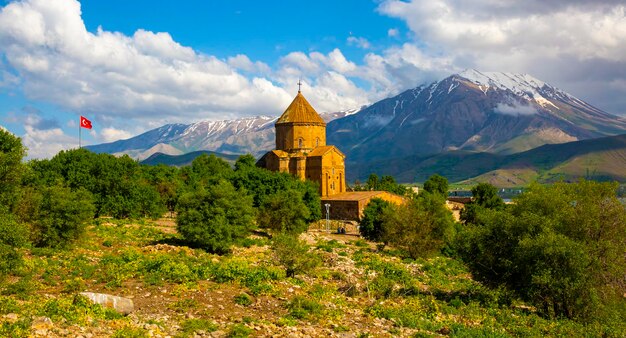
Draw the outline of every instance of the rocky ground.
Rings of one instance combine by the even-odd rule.
[[[285,277],[284,268],[277,263],[268,238],[260,234],[252,236],[235,247],[230,255],[220,256],[184,246],[176,234],[173,219],[163,219],[155,221],[125,222],[99,219],[89,229],[85,239],[64,250],[31,249],[24,267],[0,286],[0,336],[85,337],[332,337],[441,336],[449,335],[470,336],[562,335],[582,330],[576,323],[557,321],[547,321],[536,316],[531,308],[518,303],[504,305],[502,293],[489,290],[473,280],[461,263],[450,258],[438,257],[420,261],[404,260],[393,250],[379,251],[376,245],[363,240],[353,234],[339,235],[313,229],[301,236],[310,246],[310,251],[319,257],[321,264],[311,272],[291,278]],[[132,300],[133,308],[128,315],[93,303],[82,296],[81,292],[100,293]]]

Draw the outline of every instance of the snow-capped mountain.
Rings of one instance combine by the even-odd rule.
[[[626,133],[626,120],[606,113],[567,93],[529,75],[466,70],[437,82],[408,90],[396,96],[382,100],[367,107],[340,112],[319,114],[327,121],[327,143],[337,145],[347,156],[348,165],[409,156],[426,156],[455,150],[509,154],[532,149],[542,145],[568,142]],[[228,154],[252,153],[256,157],[275,147],[274,123],[277,117],[260,116],[233,120],[205,121],[187,125],[181,124],[166,125],[130,139],[88,147],[92,151],[119,154],[128,154],[134,158],[143,159],[157,152],[173,155],[177,155],[199,150],[206,150]]]
[[[437,82],[408,90],[394,97],[377,102],[356,114],[328,123],[328,143],[337,145],[347,156],[349,162],[364,162],[410,156],[425,156],[449,151],[458,150],[507,154],[528,150],[545,144],[560,143],[626,133],[626,120],[606,113],[567,93],[529,75],[505,73],[484,73],[474,70],[466,70]]]
[[[199,150],[207,150],[227,154],[241,154],[250,153],[257,156],[275,147],[275,133],[274,124],[278,117],[258,116],[232,120],[210,121],[202,121],[188,125],[182,124],[176,124],[166,125],[129,139],[103,144],[85,147],[95,152],[111,153],[116,155],[127,154],[134,158],[142,160],[158,152],[170,155],[178,155]],[[327,122],[355,113],[358,109],[320,114]]]

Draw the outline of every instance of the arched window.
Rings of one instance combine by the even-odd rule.
[[[304,139],[300,138],[298,140],[298,146],[299,148],[303,148],[303,140]]]

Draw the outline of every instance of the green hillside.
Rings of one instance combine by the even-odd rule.
[[[428,157],[409,157],[365,164],[349,164],[348,173],[353,175],[352,179],[365,179],[370,172],[394,176],[400,182],[423,182],[432,174],[437,173],[448,178],[452,182],[470,183],[475,182],[488,182],[501,187],[508,187],[525,185],[534,180],[549,182],[557,180],[576,180],[582,177],[597,180],[614,180],[626,183],[626,135],[615,136],[557,144],[545,145],[525,152],[508,155],[500,155],[489,153],[449,152]],[[349,172],[354,166],[354,173]]]

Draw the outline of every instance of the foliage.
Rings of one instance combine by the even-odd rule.
[[[454,232],[454,221],[450,212],[445,206],[445,198],[438,194],[431,194],[424,190],[415,200],[411,200],[403,205],[393,205],[389,208],[383,210],[384,241],[404,251],[413,259],[428,256],[441,250],[447,243],[451,242]]]
[[[377,191],[386,191],[394,193],[402,196],[409,193],[409,189],[406,187],[396,182],[394,176],[384,175],[379,179],[378,174],[372,173],[368,178],[365,185],[355,184],[354,189],[356,191],[368,191],[372,190]]]
[[[91,201],[91,194],[83,189],[72,190],[66,187],[57,186],[43,187],[37,190],[30,188],[25,189],[19,212],[20,217],[31,226],[31,239],[36,246],[45,247],[64,247],[80,237],[84,233],[87,221],[92,220],[94,213],[94,207]]]
[[[498,194],[496,187],[488,183],[480,183],[471,189],[472,192],[473,200],[467,204],[460,214],[460,219],[465,223],[475,223],[477,220],[477,214],[483,209],[501,210],[505,205],[503,200]]]
[[[8,206],[10,207],[15,199],[15,194],[20,184],[21,178],[24,172],[24,167],[21,162],[23,157],[25,156],[26,151],[19,138],[4,129],[0,128],[0,206]]]
[[[521,194],[510,208],[499,210],[482,209],[477,216],[477,225],[467,226],[463,235],[459,237],[460,254],[470,267],[476,278],[491,285],[503,285],[535,305],[547,317],[564,317],[585,320],[606,318],[619,310],[624,317],[624,306],[617,310],[625,289],[623,281],[626,262],[623,249],[626,245],[626,209],[615,197],[616,184],[582,181],[576,184],[557,183],[551,186],[531,185],[527,192]]]
[[[243,188],[253,196],[254,206],[259,208],[271,195],[290,190],[294,190],[299,193],[303,202],[308,210],[307,223],[318,221],[321,217],[321,203],[316,183],[309,181],[302,181],[295,177],[286,173],[273,172],[262,168],[251,166],[244,154],[236,164],[236,170],[230,179],[232,184],[239,189]]]
[[[438,194],[447,197],[448,193],[449,183],[448,185],[448,180],[444,177],[437,174],[434,174],[427,179],[424,183],[423,190],[432,194]]]
[[[179,232],[188,243],[216,253],[227,253],[234,241],[247,236],[254,227],[254,219],[255,211],[252,206],[252,198],[243,191],[235,189],[228,181],[220,180],[217,184],[209,186],[196,192],[182,195],[178,204],[178,217],[176,221]]]
[[[192,336],[198,331],[213,332],[218,329],[218,325],[211,321],[204,319],[186,319],[181,325],[181,329],[183,333],[182,337],[183,336]]]
[[[270,229],[276,232],[285,232],[293,234],[300,234],[308,229],[307,219],[309,218],[309,210],[303,201],[301,193],[296,190],[290,189],[291,190],[281,191],[267,197],[262,203],[259,209],[258,220],[259,227]]]
[[[234,297],[234,299],[235,303],[244,306],[248,306],[250,305],[254,302],[251,296],[246,293],[241,293]]]
[[[153,180],[151,185],[149,172],[156,176],[158,170],[167,171],[166,167],[161,167],[148,171],[143,169],[136,161],[125,155],[119,158],[108,154],[96,154],[84,149],[77,149],[73,150],[62,151],[49,160],[33,160],[28,163],[31,173],[25,180],[25,185],[37,188],[45,186],[66,186],[73,190],[84,189],[92,193],[96,216],[107,215],[119,218],[158,217],[166,210],[165,204],[156,188],[157,184],[164,181]]]
[[[241,338],[250,336],[254,331],[243,324],[239,323],[240,324],[234,324],[230,329],[226,336],[228,338]]]
[[[0,207],[0,281],[8,274],[15,272],[23,263],[21,248],[26,245],[28,237],[28,229],[22,224],[16,221],[4,208]]]
[[[289,310],[289,316],[295,319],[304,319],[308,317],[317,315],[321,313],[323,309],[322,305],[314,300],[309,299],[302,296],[296,296],[288,303],[287,307]]]
[[[379,198],[372,198],[363,212],[363,216],[359,223],[359,229],[361,236],[371,241],[380,242],[385,238],[383,222],[383,216],[386,209],[391,207],[390,203]]]
[[[281,234],[274,236],[272,246],[277,260],[280,265],[284,266],[287,277],[295,277],[295,275],[308,272],[320,264],[320,262],[317,256],[309,252],[309,248],[307,244],[294,236],[289,234]]]

